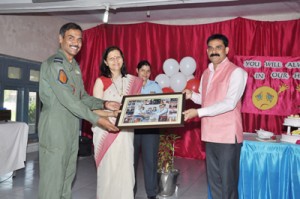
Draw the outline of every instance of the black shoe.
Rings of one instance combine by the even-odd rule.
[[[160,199],[155,196],[150,196],[152,197],[148,197],[148,199]]]

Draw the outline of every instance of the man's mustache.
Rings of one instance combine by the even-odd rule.
[[[215,53],[216,54],[211,54],[210,57],[217,56],[221,56],[219,54]]]

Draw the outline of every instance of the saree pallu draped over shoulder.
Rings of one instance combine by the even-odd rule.
[[[134,178],[133,157],[134,150],[133,147],[133,129],[122,130],[117,133],[111,133],[99,127],[92,127],[94,148],[95,156],[95,160],[97,168],[97,199],[133,199]],[[127,76],[112,82],[110,78],[100,77],[101,80],[104,86],[104,94],[103,99],[106,100],[122,102],[122,95],[118,92],[117,88],[124,88],[123,93],[125,95],[135,95],[140,93],[142,86],[142,81],[140,78],[130,75],[125,75]],[[116,118],[109,118],[114,123]]]

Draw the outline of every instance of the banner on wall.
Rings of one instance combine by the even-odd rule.
[[[243,100],[242,112],[249,113],[274,115],[287,116],[293,114],[300,114],[300,57],[278,57],[256,56],[234,56],[234,63],[248,72],[248,78]]]

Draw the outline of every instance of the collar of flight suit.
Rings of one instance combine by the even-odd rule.
[[[65,52],[61,49],[59,49],[57,53],[58,55],[62,56],[64,64],[63,62],[63,64],[68,71],[70,71],[74,70],[77,64],[77,62],[74,57],[72,60],[72,63],[70,63],[66,57]]]

